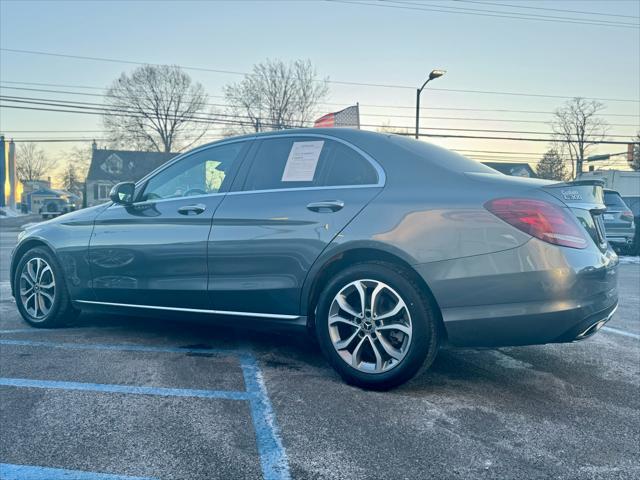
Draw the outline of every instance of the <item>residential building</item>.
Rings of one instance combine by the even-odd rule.
[[[87,206],[96,205],[108,201],[110,189],[116,184],[125,181],[137,181],[153,170],[177,155],[177,153],[149,152],[114,150],[98,148],[94,141],[92,151],[92,157],[86,180],[86,192]]]

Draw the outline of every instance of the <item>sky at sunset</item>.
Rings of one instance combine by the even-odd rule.
[[[310,59],[322,77],[329,77],[330,96],[317,112],[321,115],[360,102],[363,128],[374,129],[383,123],[414,128],[415,90],[435,67],[448,70],[445,76],[430,83],[422,96],[422,127],[468,130],[432,130],[436,133],[470,134],[470,128],[533,133],[479,133],[488,136],[543,137],[550,129],[551,112],[573,95],[600,99],[606,107],[602,114],[608,122],[610,139],[629,140],[640,128],[640,1],[433,1],[429,2],[229,1],[46,2],[1,0],[0,5],[0,83],[2,95],[96,102],[101,97],[77,94],[100,94],[117,76],[136,67],[135,63],[178,64],[206,88],[210,103],[223,104],[222,87],[243,77],[236,73],[211,72],[205,69],[246,72],[256,63],[270,57],[285,60]],[[0,108],[0,132],[13,139],[86,139],[83,145],[104,136],[99,116]],[[436,138],[429,141],[454,149],[467,150],[478,159],[517,158],[534,163],[547,146],[544,142]],[[61,156],[76,143],[41,143],[48,155]],[[624,145],[600,146],[594,153],[611,153],[627,149]],[[105,61],[18,52],[12,50],[109,59]],[[29,91],[24,88],[57,90],[71,93]],[[339,82],[369,83],[379,86],[351,85]],[[214,128],[209,138],[215,138],[220,130]],[[512,18],[516,12],[528,18]]]

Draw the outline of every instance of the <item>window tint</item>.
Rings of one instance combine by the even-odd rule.
[[[326,160],[325,171],[323,178],[323,185],[330,186],[376,184],[378,181],[377,173],[368,160],[346,145],[336,142],[332,142],[332,149]]]
[[[620,196],[617,192],[606,192],[605,190],[604,195],[605,205],[608,207],[612,207],[627,208]]]
[[[377,173],[372,165],[364,158],[349,147],[339,142],[315,137],[291,137],[287,138],[275,138],[262,141],[243,186],[244,191],[326,186],[356,185],[375,184],[378,180]]]
[[[147,200],[173,198],[214,193],[225,190],[228,186],[225,182],[227,175],[233,168],[245,144],[243,141],[230,144],[214,147],[198,152],[183,159],[163,170],[148,181],[142,196],[142,200]]]

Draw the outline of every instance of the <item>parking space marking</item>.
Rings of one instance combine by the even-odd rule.
[[[97,350],[120,351],[156,352],[163,353],[215,353],[225,355],[241,356],[247,354],[238,350],[228,349],[180,347],[168,347],[128,344],[86,344],[64,343],[45,341],[24,340],[0,339],[0,345],[30,346],[35,347],[53,348],[75,350]]]
[[[0,464],[0,478],[3,480],[156,480],[148,477],[142,477],[119,475],[83,471],[44,467],[39,467],[23,465],[7,464]]]
[[[602,330],[612,333],[632,338],[640,340],[640,334],[637,334],[623,330],[618,329],[613,327],[605,326],[601,328],[603,329]]]
[[[29,388],[52,389],[114,393],[133,394],[180,397],[190,397],[235,400],[251,400],[251,394],[247,392],[243,392],[212,390],[184,389],[122,385],[58,381],[25,379],[19,378],[4,378],[0,377],[0,386],[7,386]]]
[[[254,357],[250,356],[245,356],[240,359],[246,389],[251,395],[250,403],[252,415],[263,473],[265,480],[286,480],[290,479],[287,456],[276,424],[274,415],[261,372]]]
[[[30,333],[49,332],[57,330],[55,329],[48,329],[26,328],[19,328],[17,329],[12,329],[0,330],[0,334],[24,333]]]
[[[220,349],[168,347],[141,345],[111,344],[81,344],[26,340],[0,339],[0,345],[54,348],[73,350],[96,350],[174,353],[217,353],[223,355],[232,355],[239,358],[246,390],[242,392],[210,390],[176,389],[170,388],[98,384],[75,382],[52,381],[12,378],[0,378],[0,386],[8,386],[28,388],[45,388],[131,394],[142,394],[171,396],[217,398],[249,401],[252,418],[256,436],[256,442],[264,480],[290,480],[290,475],[287,456],[279,434],[273,411],[261,373],[256,360],[250,353],[231,349]]]

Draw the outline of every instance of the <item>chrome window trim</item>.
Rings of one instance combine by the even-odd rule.
[[[252,141],[257,137],[252,136],[250,137],[246,137],[222,140],[215,142],[206,144],[189,151],[176,156],[173,159],[150,172],[141,179],[135,183],[136,187],[137,188],[153,176],[158,174],[165,169],[170,167],[175,163],[182,160],[187,157],[206,149],[244,141]]]
[[[376,184],[364,184],[360,185],[352,185],[330,186],[306,187],[296,187],[276,189],[251,190],[241,191],[227,192],[226,195],[235,195],[258,194],[281,192],[302,191],[325,190],[348,189],[373,188],[379,188],[383,186]]]
[[[375,170],[378,177],[378,182],[374,184],[364,184],[353,186],[345,186],[349,188],[353,188],[357,186],[362,187],[383,187],[386,183],[386,175],[384,170],[378,162],[370,155],[355,145],[343,139],[326,134],[314,133],[286,133],[286,131],[282,133],[276,133],[259,137],[254,137],[255,139],[266,140],[273,138],[304,137],[323,138],[339,142],[351,149],[366,159]],[[344,186],[323,186],[321,187],[300,187],[300,189],[339,188]],[[267,189],[263,190],[255,190],[255,192],[277,191],[290,190],[292,189]],[[231,194],[236,192],[227,192]],[[248,190],[245,192],[252,192]]]
[[[208,197],[220,196],[224,196],[227,192],[216,193],[212,193],[181,197],[162,198],[149,200],[145,200],[125,205],[126,204],[118,204],[112,203],[109,208],[117,207],[126,208],[131,208],[140,207],[146,205],[154,205],[158,203],[165,203],[165,202],[182,200],[186,201],[192,199],[196,199]]]
[[[195,313],[201,313],[222,315],[251,317],[262,318],[270,318],[288,320],[296,320],[302,318],[298,315],[278,314],[257,313],[253,312],[225,311],[218,310],[171,307],[147,305],[129,304],[106,302],[82,300],[76,300],[77,303],[101,305],[110,306],[159,310],[173,311]]]
[[[206,149],[233,143],[276,138],[299,137],[306,137],[323,138],[339,142],[350,148],[363,157],[370,163],[377,173],[378,178],[378,182],[374,184],[307,187],[296,187],[280,189],[248,190],[223,192],[187,197],[178,197],[170,199],[159,199],[152,202],[156,203],[161,201],[174,200],[181,198],[197,198],[215,195],[263,193],[283,191],[323,190],[330,189],[384,187],[386,183],[386,173],[379,163],[369,154],[346,140],[326,134],[314,133],[288,133],[284,132],[274,132],[264,135],[255,135],[247,137],[223,140],[207,144],[177,156],[166,164],[159,167],[135,183],[137,188],[149,179],[175,163],[191,155]]]

